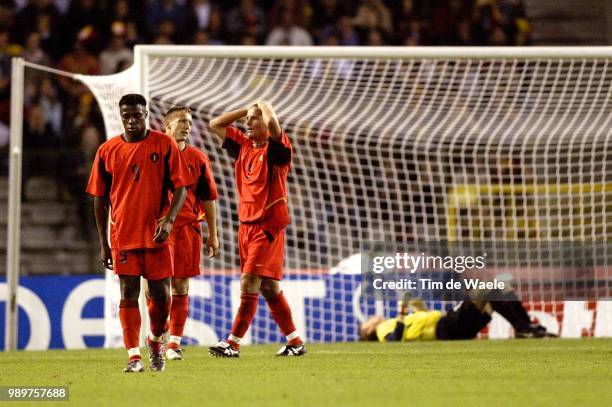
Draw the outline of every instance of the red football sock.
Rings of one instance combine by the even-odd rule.
[[[170,310],[170,300],[164,302],[151,299],[148,303],[148,307],[151,333],[155,336],[161,336],[165,331],[165,329]]]
[[[233,337],[240,339],[245,335],[255,315],[257,309],[259,294],[257,293],[243,293],[241,296],[241,303],[235,317],[231,333]],[[230,340],[228,341],[234,348],[239,349],[239,343],[235,340]]]
[[[146,296],[146,298],[147,308],[150,310],[152,306],[152,301],[150,297]],[[170,324],[169,326],[169,321],[166,321],[164,328],[164,332],[168,332],[169,330]]]
[[[121,299],[119,307],[119,316],[123,331],[123,336],[125,348],[128,350],[139,347],[139,337],[141,322],[141,318],[138,301],[137,300]]]
[[[184,328],[188,314],[189,306],[189,298],[186,294],[184,295],[174,295],[172,298],[172,303],[170,313],[170,335],[175,336],[182,337],[183,335]]]
[[[297,334],[295,326],[293,322],[290,308],[282,292],[279,292],[275,297],[267,300],[268,305],[272,316],[282,332],[287,338],[289,345],[301,345],[304,343]]]

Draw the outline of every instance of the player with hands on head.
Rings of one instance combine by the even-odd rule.
[[[285,229],[290,222],[287,200],[286,183],[293,153],[289,137],[282,129],[271,105],[263,101],[258,101],[245,108],[226,112],[211,120],[210,129],[222,140],[222,146],[234,160],[235,179],[238,195],[238,213],[240,222],[238,238],[241,272],[240,283],[240,305],[228,338],[209,348],[210,355],[222,357],[238,357],[241,341],[252,322],[257,309],[260,294],[265,298],[273,318],[288,342],[277,352],[277,356],[298,356],[306,354],[306,348],[295,327],[290,308],[278,284],[281,279],[284,259]],[[243,117],[246,121],[246,134],[231,125]]]

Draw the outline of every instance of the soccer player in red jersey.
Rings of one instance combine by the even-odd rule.
[[[174,262],[174,275],[171,281],[172,291],[172,301],[169,325],[169,340],[166,352],[166,358],[170,360],[181,360],[183,356],[180,344],[189,309],[189,278],[199,275],[200,256],[202,249],[202,241],[200,224],[205,218],[208,228],[208,237],[206,241],[206,249],[208,257],[215,257],[219,252],[219,244],[217,234],[215,201],[217,197],[217,191],[208,156],[197,148],[186,144],[192,127],[192,117],[188,108],[183,106],[177,106],[168,110],[164,118],[165,132],[175,139],[190,173],[195,181],[194,185],[187,188],[187,195],[185,203],[174,222],[174,226],[170,239]]]
[[[241,289],[241,302],[228,339],[208,348],[213,356],[238,357],[240,342],[249,327],[256,312],[260,292],[265,298],[272,316],[287,340],[287,344],[277,352],[277,356],[298,356],[307,353],[303,342],[296,331],[289,306],[279,286],[284,259],[285,228],[290,222],[287,204],[286,182],[292,157],[292,148],[287,134],[283,131],[271,106],[265,102],[257,102],[247,109],[241,109],[221,114],[210,122],[211,129],[223,141],[223,147],[234,160],[235,177],[239,200],[238,211],[240,223],[238,234],[241,271],[240,285]],[[247,130],[246,134],[231,125],[234,121],[246,117]]]
[[[170,278],[173,273],[172,255],[166,240],[170,235],[175,220],[185,200],[187,187],[193,183],[175,141],[167,135],[146,128],[146,101],[142,95],[129,94],[122,97],[119,103],[120,113],[125,132],[108,140],[98,148],[86,192],[94,196],[94,210],[101,247],[101,263],[119,276],[121,295],[119,315],[123,331],[124,343],[128,352],[129,360],[124,372],[140,372],[144,370],[139,347],[141,318],[138,302],[141,276],[147,280],[151,298],[149,309],[151,332],[147,340],[152,370],[163,371],[165,366],[161,343],[161,338],[170,309]],[[107,236],[107,223],[110,223],[110,246]],[[173,191],[171,203],[169,197],[169,191]]]

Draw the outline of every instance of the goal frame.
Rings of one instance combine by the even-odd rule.
[[[545,46],[523,47],[392,47],[334,47],[240,46],[152,45],[136,45],[134,49],[134,64],[130,69],[135,70],[137,75],[137,88],[148,100],[149,92],[146,74],[150,57],[158,56],[196,57],[211,58],[247,58],[292,59],[300,58],[319,59],[357,58],[362,59],[389,58],[404,59],[433,59],[437,60],[450,59],[460,60],[483,59],[516,60],[551,59],[612,59],[612,46],[573,47],[551,47]],[[17,349],[18,307],[17,291],[20,271],[21,181],[23,125],[24,71],[25,66],[37,68],[56,73],[61,71],[24,62],[23,58],[13,58],[11,81],[11,109],[9,187],[7,234],[7,254],[6,259],[7,281],[5,332],[5,351]],[[63,72],[77,79],[84,77]]]

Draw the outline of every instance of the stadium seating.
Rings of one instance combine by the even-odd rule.
[[[80,274],[87,274],[92,272],[91,255],[91,243],[84,239],[80,230],[80,222],[74,202],[64,203],[58,201],[58,186],[53,178],[45,177],[31,177],[27,182],[25,189],[25,200],[22,204],[21,243],[21,275]],[[8,179],[0,176],[0,245],[0,273],[4,273],[6,269],[7,228],[8,216]]]

